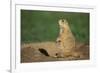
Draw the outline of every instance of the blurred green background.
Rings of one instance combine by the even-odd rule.
[[[47,11],[43,11],[27,10],[21,10],[21,43],[39,42],[48,41],[55,41],[59,33],[58,20],[62,18],[64,18],[68,20],[70,28],[71,28],[71,30],[75,37],[77,41],[87,43],[89,43],[89,13],[84,13],[68,12],[63,12]]]

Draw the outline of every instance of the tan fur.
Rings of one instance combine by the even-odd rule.
[[[66,53],[71,51],[71,50],[75,48],[75,39],[72,33],[67,20],[63,19],[61,19],[57,22],[59,23],[59,27],[60,31],[59,32],[59,36],[58,36],[56,41],[58,45],[58,48],[62,50],[60,51],[64,54],[62,55],[66,55]]]

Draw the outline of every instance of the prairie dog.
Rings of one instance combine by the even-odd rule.
[[[67,20],[65,19],[61,19],[58,21],[59,25],[59,30],[60,28],[59,34],[56,40],[57,47],[61,50],[62,54],[63,55],[67,53],[68,52],[70,52],[74,47],[75,49],[75,39],[73,35],[69,26],[69,24]]]

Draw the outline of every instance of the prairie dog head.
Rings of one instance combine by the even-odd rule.
[[[61,26],[62,26],[66,24],[68,25],[68,21],[65,19],[60,19],[58,22],[60,27]]]
[[[61,19],[58,21],[59,25],[58,23],[60,30],[60,35],[62,32],[66,32],[65,33],[70,31],[70,29],[68,21],[65,19]]]

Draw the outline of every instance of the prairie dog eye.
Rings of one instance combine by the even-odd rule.
[[[65,22],[64,18],[63,20],[62,18],[62,22]]]

